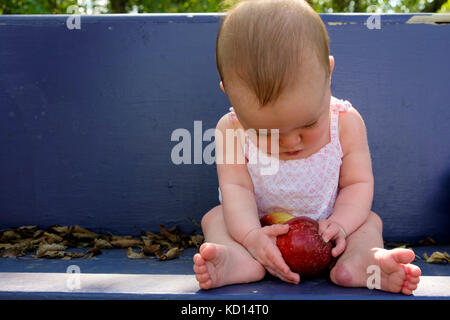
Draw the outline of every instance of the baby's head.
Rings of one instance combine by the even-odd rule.
[[[326,29],[319,15],[304,0],[242,0],[229,9],[219,29],[216,47],[216,59],[218,71],[221,78],[221,88],[227,95],[244,129],[279,129],[280,139],[280,152],[313,148],[326,138],[328,124],[329,104],[331,96],[330,85],[331,75],[335,62],[329,55],[329,41]]]

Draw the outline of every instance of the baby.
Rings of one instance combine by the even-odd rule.
[[[267,213],[283,211],[299,216],[309,216],[319,222],[319,232],[325,241],[331,241],[333,245],[332,254],[338,260],[330,272],[330,278],[335,284],[346,287],[366,287],[369,279],[368,266],[377,266],[380,273],[379,289],[409,295],[417,288],[421,271],[417,266],[410,264],[415,258],[414,252],[407,249],[384,250],[382,235],[382,222],[379,216],[371,210],[374,186],[370,154],[364,121],[356,109],[348,102],[333,97],[331,93],[331,78],[335,59],[329,55],[329,41],[326,29],[318,14],[304,0],[246,0],[237,3],[229,10],[219,29],[216,51],[217,66],[221,78],[220,87],[234,107],[218,121],[216,128],[216,159],[245,155],[245,162],[217,162],[220,204],[205,214],[201,222],[205,242],[193,258],[196,277],[202,289],[261,280],[267,272],[286,282],[296,284],[300,283],[300,276],[289,269],[276,245],[276,237],[288,232],[290,226],[282,224],[261,227],[259,219]],[[279,167],[275,174],[262,174],[260,161],[251,161],[256,153],[261,157],[278,159]],[[256,132],[256,135],[226,135],[231,130],[235,132]],[[271,134],[277,134],[277,144],[272,146]]]

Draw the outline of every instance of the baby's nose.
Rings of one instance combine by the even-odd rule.
[[[283,136],[285,137],[280,137],[280,145],[287,149],[292,149],[296,147],[300,144],[301,140],[301,139],[300,135],[296,134],[291,134],[293,135]]]

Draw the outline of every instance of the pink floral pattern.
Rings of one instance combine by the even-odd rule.
[[[304,159],[284,160],[276,159],[278,163],[278,171],[274,174],[262,174],[261,163],[268,163],[267,155],[259,150],[246,136],[245,155],[248,160],[247,166],[254,185],[254,193],[260,217],[271,212],[284,211],[297,216],[307,216],[316,220],[328,218],[332,213],[338,192],[339,173],[343,155],[341,145],[339,140],[338,123],[339,112],[348,110],[351,106],[350,102],[331,97],[330,105],[331,111],[330,131],[331,141],[314,154]],[[232,106],[230,116],[232,120],[237,119]],[[221,202],[220,187],[219,189],[219,199]]]

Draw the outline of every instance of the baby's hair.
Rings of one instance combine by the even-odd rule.
[[[236,79],[251,91],[261,107],[276,100],[284,91],[299,83],[300,79],[306,76],[300,74],[303,57],[315,55],[320,63],[324,68],[327,81],[330,74],[329,53],[329,39],[325,26],[320,17],[306,1],[302,0],[241,0],[225,11],[226,13],[219,28],[216,43],[216,62],[220,77],[226,90],[232,81]]]

